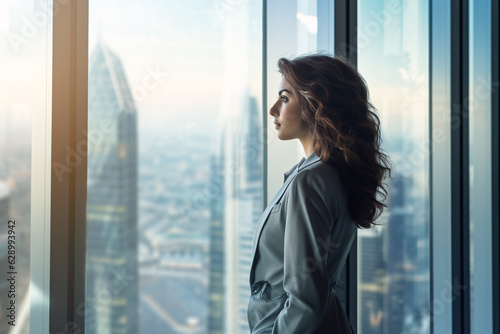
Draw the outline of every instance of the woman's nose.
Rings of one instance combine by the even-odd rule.
[[[274,117],[277,117],[279,115],[277,109],[276,105],[277,101],[271,108],[269,111],[269,114]]]

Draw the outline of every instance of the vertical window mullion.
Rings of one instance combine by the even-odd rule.
[[[87,38],[88,24],[88,0],[72,0],[62,3],[54,2],[54,9],[53,32],[52,87],[52,117],[50,221],[51,228],[50,237],[50,304],[49,329],[51,333],[74,331],[84,331],[84,312],[85,233],[87,143],[85,135],[87,127],[87,66],[88,42]]]
[[[354,67],[357,67],[357,10],[357,0],[340,1],[336,0],[334,6],[334,45],[335,55],[347,58]],[[357,332],[357,273],[358,244],[356,236],[353,242],[352,246],[340,279],[345,282],[346,301],[345,310],[354,331]]]
[[[457,294],[452,303],[453,318],[452,319],[453,333],[470,333],[470,275],[470,251],[469,242],[470,238],[469,223],[469,151],[468,114],[468,89],[469,85],[468,78],[469,59],[468,54],[468,0],[451,1],[451,121],[449,125],[451,129],[451,205],[452,224],[451,235],[452,259],[452,283],[453,290],[459,289]]]

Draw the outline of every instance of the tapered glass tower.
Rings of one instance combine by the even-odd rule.
[[[88,177],[87,212],[87,272],[86,333],[116,333],[137,334],[138,317],[137,204],[137,130],[136,109],[123,67],[119,58],[100,42],[93,51],[89,64],[88,119]]]

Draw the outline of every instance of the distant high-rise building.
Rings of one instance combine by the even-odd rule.
[[[238,224],[238,326],[239,333],[247,333],[249,330],[247,316],[247,307],[250,296],[249,277],[254,230],[263,210],[263,151],[261,114],[255,98],[249,96],[247,107],[243,115],[243,122],[246,126],[242,134],[243,138],[240,149],[242,156],[241,182],[240,205]]]
[[[260,91],[260,87],[256,84],[259,80],[255,73],[260,73],[261,63],[255,60],[255,53],[259,46],[257,36],[254,32],[259,21],[252,18],[252,10],[257,8],[246,2],[225,12],[223,19],[224,24],[223,83],[220,118],[220,148],[223,153],[222,168],[224,175],[224,221],[223,225],[224,255],[224,333],[231,334],[248,333],[247,307],[250,296],[249,277],[253,231],[263,210],[262,114],[258,105],[258,97],[251,93]]]
[[[224,305],[225,299],[225,270],[224,223],[224,176],[223,167],[224,151],[219,155],[213,155],[211,158],[211,168],[210,189],[212,189],[212,196],[210,200],[210,241],[209,290],[207,332],[210,334],[224,334],[224,319],[225,309]]]
[[[358,280],[358,287],[361,303],[359,306],[361,311],[360,321],[360,332],[372,334],[383,334],[383,320],[385,316],[384,303],[384,299],[386,292],[385,280],[387,276],[386,271],[386,265],[383,256],[383,235],[381,231],[371,230],[360,231],[359,235]]]
[[[382,226],[382,230],[375,230],[359,231],[359,277],[360,311],[361,317],[360,332],[371,334],[410,333],[426,333],[424,316],[429,302],[428,288],[429,283],[428,259],[425,254],[425,222],[419,222],[411,209],[405,201],[413,186],[413,179],[397,173],[392,177],[390,184],[390,205],[386,214],[381,217],[384,221],[378,221]]]
[[[423,212],[427,209],[423,206],[419,207],[424,202],[412,197],[412,206],[406,205],[405,200],[412,195],[414,188],[414,177],[405,177],[400,174],[396,174],[391,181],[391,196],[390,215],[387,226],[384,232],[387,250],[387,288],[386,313],[390,315],[383,326],[387,328],[385,333],[424,333],[421,313],[427,306],[429,302],[429,274],[427,248],[426,244],[428,233],[426,222],[418,219],[419,215],[414,213],[416,209]]]
[[[399,333],[404,332],[404,323],[406,310],[405,303],[413,305],[413,299],[410,295],[405,297],[406,292],[405,285],[408,278],[405,274],[408,266],[412,266],[412,263],[408,261],[408,256],[412,256],[408,252],[409,248],[414,241],[410,233],[412,215],[408,213],[407,206],[404,205],[405,187],[405,183],[412,179],[406,179],[400,174],[396,174],[391,183],[391,201],[389,222],[385,229],[387,253],[387,280],[386,311],[390,316],[385,318],[385,322],[384,326],[386,329],[385,333]]]
[[[224,248],[221,252],[224,256],[224,288],[223,292],[224,302],[224,333],[245,333],[249,332],[247,317],[247,307],[250,296],[249,277],[251,260],[252,240],[254,229],[263,210],[263,173],[262,126],[261,117],[256,98],[250,96],[246,90],[241,90],[234,96],[234,103],[238,102],[242,107],[230,114],[223,115],[220,143],[223,156],[221,170],[224,176],[223,228],[212,226],[212,235],[223,233]],[[217,250],[219,245],[212,245],[215,239],[211,239],[212,247]],[[222,208],[222,201],[217,204]]]
[[[134,334],[138,333],[138,270],[137,251],[138,245],[137,234],[137,130],[136,109],[121,61],[107,46],[99,42],[90,58],[89,66],[88,113],[88,179],[87,206],[87,280],[86,333],[111,333]]]

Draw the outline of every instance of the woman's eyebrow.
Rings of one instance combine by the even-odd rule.
[[[279,91],[278,95],[280,96],[283,91],[284,93],[284,91],[290,94],[292,93],[290,91],[286,89],[283,89]]]

